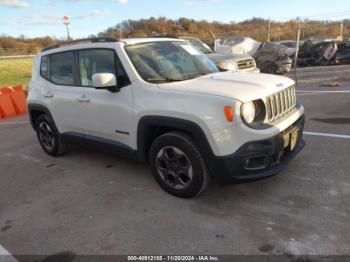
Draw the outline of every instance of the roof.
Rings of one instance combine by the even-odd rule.
[[[88,47],[93,45],[110,44],[115,44],[119,42],[126,43],[124,44],[130,45],[142,43],[156,42],[171,41],[185,41],[180,39],[174,38],[165,38],[160,37],[148,38],[139,38],[119,39],[108,37],[98,37],[99,38],[76,39],[78,40],[69,41],[46,47],[41,50],[41,52],[48,52],[52,51],[52,53],[56,52],[60,50],[67,50],[74,49],[74,47],[84,48],[88,48]]]

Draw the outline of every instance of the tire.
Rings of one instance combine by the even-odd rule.
[[[190,137],[184,133],[180,132],[171,132],[160,136],[153,143],[149,152],[149,162],[154,176],[159,185],[167,192],[175,196],[182,198],[191,198],[199,195],[207,188],[209,181],[209,175],[204,161],[199,151]]]
[[[39,116],[35,123],[37,134],[38,139],[41,146],[44,151],[48,154],[52,156],[58,156],[62,155],[65,151],[66,146],[65,145],[54,123],[51,118],[44,114]]]

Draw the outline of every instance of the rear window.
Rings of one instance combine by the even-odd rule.
[[[74,53],[72,52],[67,52],[63,53],[60,53],[51,55],[50,64],[50,73],[51,81],[56,84],[61,85],[73,85],[74,83],[73,69],[74,65]]]

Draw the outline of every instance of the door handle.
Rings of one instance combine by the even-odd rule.
[[[49,98],[53,98],[54,96],[54,94],[49,91],[47,93],[46,91],[43,95],[44,97]]]
[[[78,101],[84,103],[89,103],[90,101],[90,100],[86,95],[82,95],[79,99],[78,97]]]

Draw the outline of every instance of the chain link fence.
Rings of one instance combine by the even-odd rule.
[[[262,73],[284,75],[294,79],[299,86],[308,88],[329,86],[334,87],[339,87],[350,82],[350,50],[350,26],[346,28],[342,22],[331,22],[331,27],[326,23],[317,27],[313,21],[296,22],[290,29],[283,29],[267,25],[264,32],[255,32],[249,33],[249,31],[237,36],[227,37],[216,37],[215,43],[212,43],[218,53],[238,56],[243,54],[252,56],[255,60],[257,66]],[[205,42],[210,43],[209,38]]]

